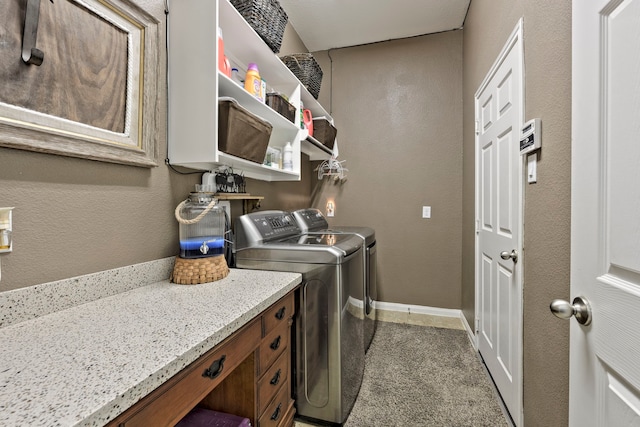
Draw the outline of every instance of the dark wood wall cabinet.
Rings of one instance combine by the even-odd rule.
[[[250,322],[112,421],[108,426],[113,427],[174,426],[196,406],[249,418],[253,427],[277,427],[292,426],[295,410],[291,390],[291,328],[295,311],[295,289]]]

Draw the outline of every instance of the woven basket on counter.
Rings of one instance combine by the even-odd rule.
[[[265,42],[274,53],[278,53],[281,46],[284,33],[288,20],[288,16],[277,0],[230,0],[231,3],[247,22]]]
[[[285,55],[280,58],[284,63],[308,90],[315,99],[318,99],[323,75],[322,70],[311,53],[301,53],[297,54]]]
[[[223,254],[218,256],[199,258],[190,258],[190,259],[178,257],[176,259],[173,271],[170,278],[171,282],[184,285],[197,284],[212,282],[225,278],[229,274],[229,269]]]

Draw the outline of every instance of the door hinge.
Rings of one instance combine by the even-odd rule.
[[[477,121],[475,121],[475,135],[479,135],[480,131],[479,133],[479,122]]]
[[[475,224],[475,230],[476,234],[479,234],[480,232],[480,220],[478,219],[476,219]]]

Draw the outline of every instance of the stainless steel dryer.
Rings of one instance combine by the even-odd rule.
[[[308,235],[302,233],[292,214],[284,211],[263,211],[240,216],[235,223],[236,253],[236,268],[297,272],[302,274],[302,286],[300,294],[299,309],[295,324],[293,368],[293,384],[298,416],[335,424],[342,424],[350,413],[359,391],[364,371],[363,326],[356,301],[363,300],[362,239],[354,235],[329,233]]]
[[[358,236],[363,240],[364,244],[363,258],[364,280],[363,284],[364,292],[363,291],[364,299],[360,303],[364,311],[363,315],[364,319],[364,348],[366,353],[375,334],[377,322],[374,301],[378,299],[377,290],[377,250],[375,232],[374,228],[353,226],[339,226],[330,228],[326,219],[319,209],[310,208],[294,211],[293,214],[298,224],[302,231],[308,234],[323,234],[327,233],[342,234],[350,234]]]

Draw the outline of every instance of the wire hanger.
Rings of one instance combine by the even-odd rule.
[[[318,175],[318,180],[322,180],[325,176],[332,177],[334,181],[338,181],[342,182],[346,181],[346,173],[349,170],[343,167],[344,160],[342,161],[338,161],[336,156],[332,155],[329,160],[325,160],[319,165],[317,169]]]

